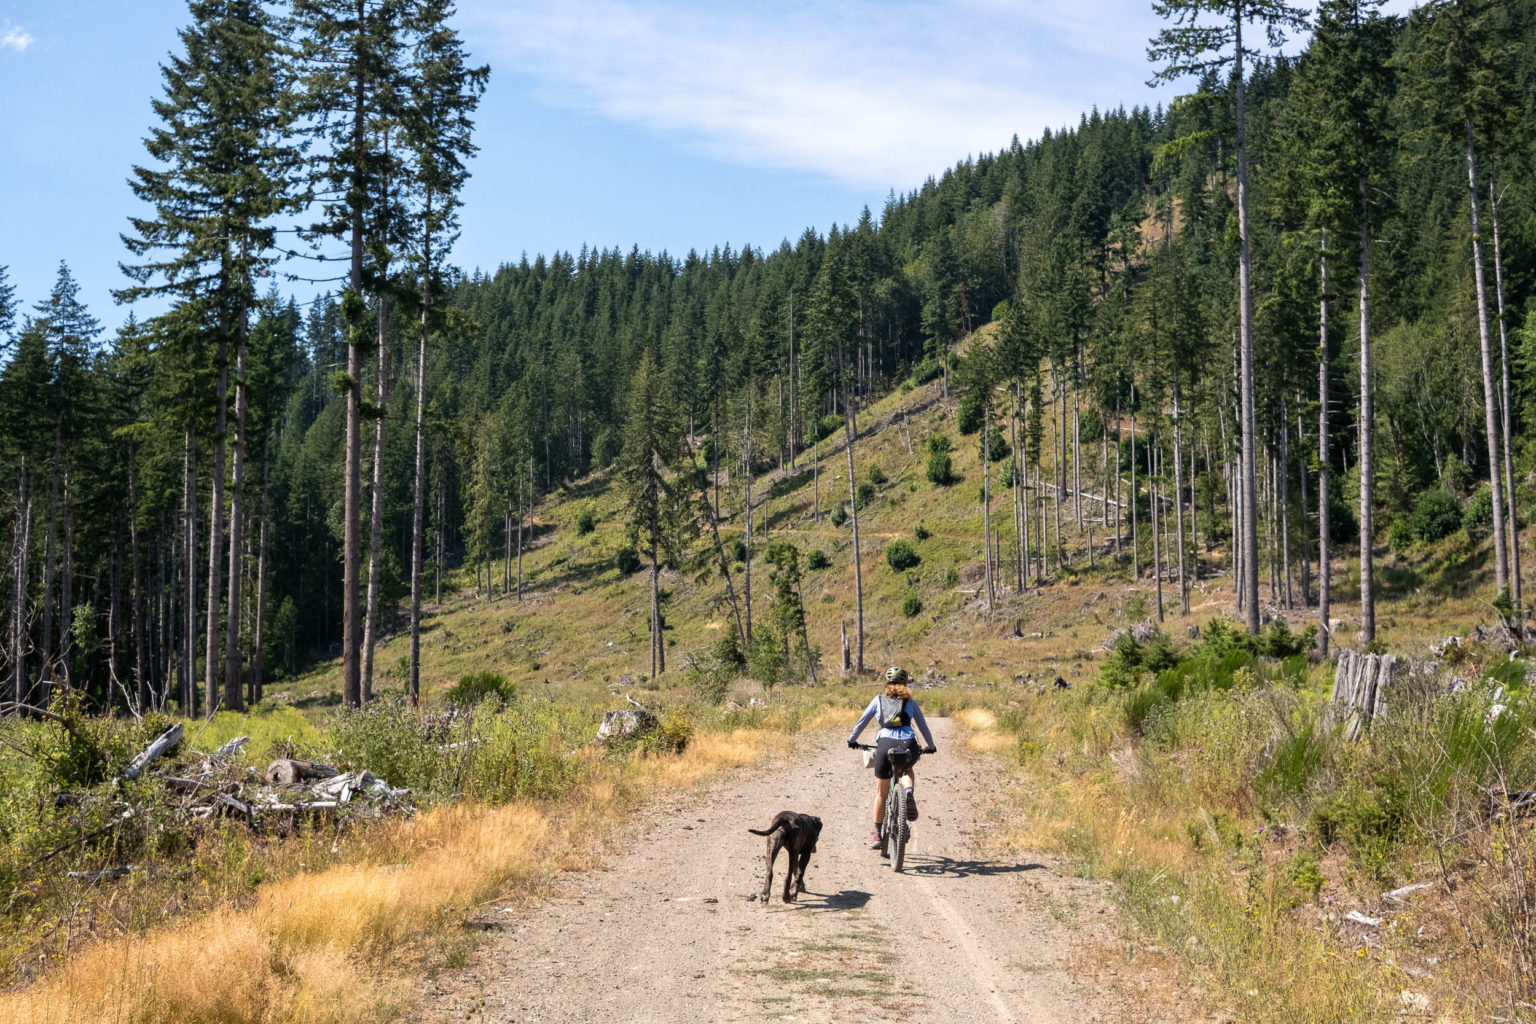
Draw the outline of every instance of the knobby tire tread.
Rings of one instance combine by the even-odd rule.
[[[888,819],[893,819],[888,827],[888,832],[893,832],[892,866],[894,871],[899,872],[903,870],[905,849],[909,838],[910,828],[906,815],[907,807],[907,794],[899,781],[895,779],[889,803]]]

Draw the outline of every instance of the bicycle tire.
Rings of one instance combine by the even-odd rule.
[[[881,835],[880,846],[880,856],[887,859],[890,855],[890,845],[895,832],[895,818],[893,812],[893,797],[889,796],[886,801],[884,823]]]
[[[890,815],[895,821],[887,828],[892,834],[893,851],[891,857],[893,870],[899,872],[903,871],[905,850],[910,834],[910,829],[906,814],[907,810],[907,797],[905,788],[898,783],[893,788],[890,803]]]

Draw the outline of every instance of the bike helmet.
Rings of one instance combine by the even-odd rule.
[[[885,679],[888,684],[903,684],[907,682],[910,677],[905,669],[895,666],[891,666],[886,670]]]

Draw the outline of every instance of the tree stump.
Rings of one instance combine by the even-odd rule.
[[[331,767],[297,759],[280,759],[271,763],[265,773],[265,779],[269,785],[292,785],[307,781],[334,777],[338,773]]]

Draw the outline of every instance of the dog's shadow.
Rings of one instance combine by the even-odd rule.
[[[912,874],[937,877],[962,878],[973,876],[992,876],[1047,869],[1045,865],[1037,863],[1022,864],[976,860],[962,860],[941,856],[909,855],[905,864],[905,871]]]
[[[796,905],[815,911],[838,911],[862,908],[868,904],[873,897],[872,893],[859,890],[845,890],[830,894],[819,894],[807,890],[799,895]]]

